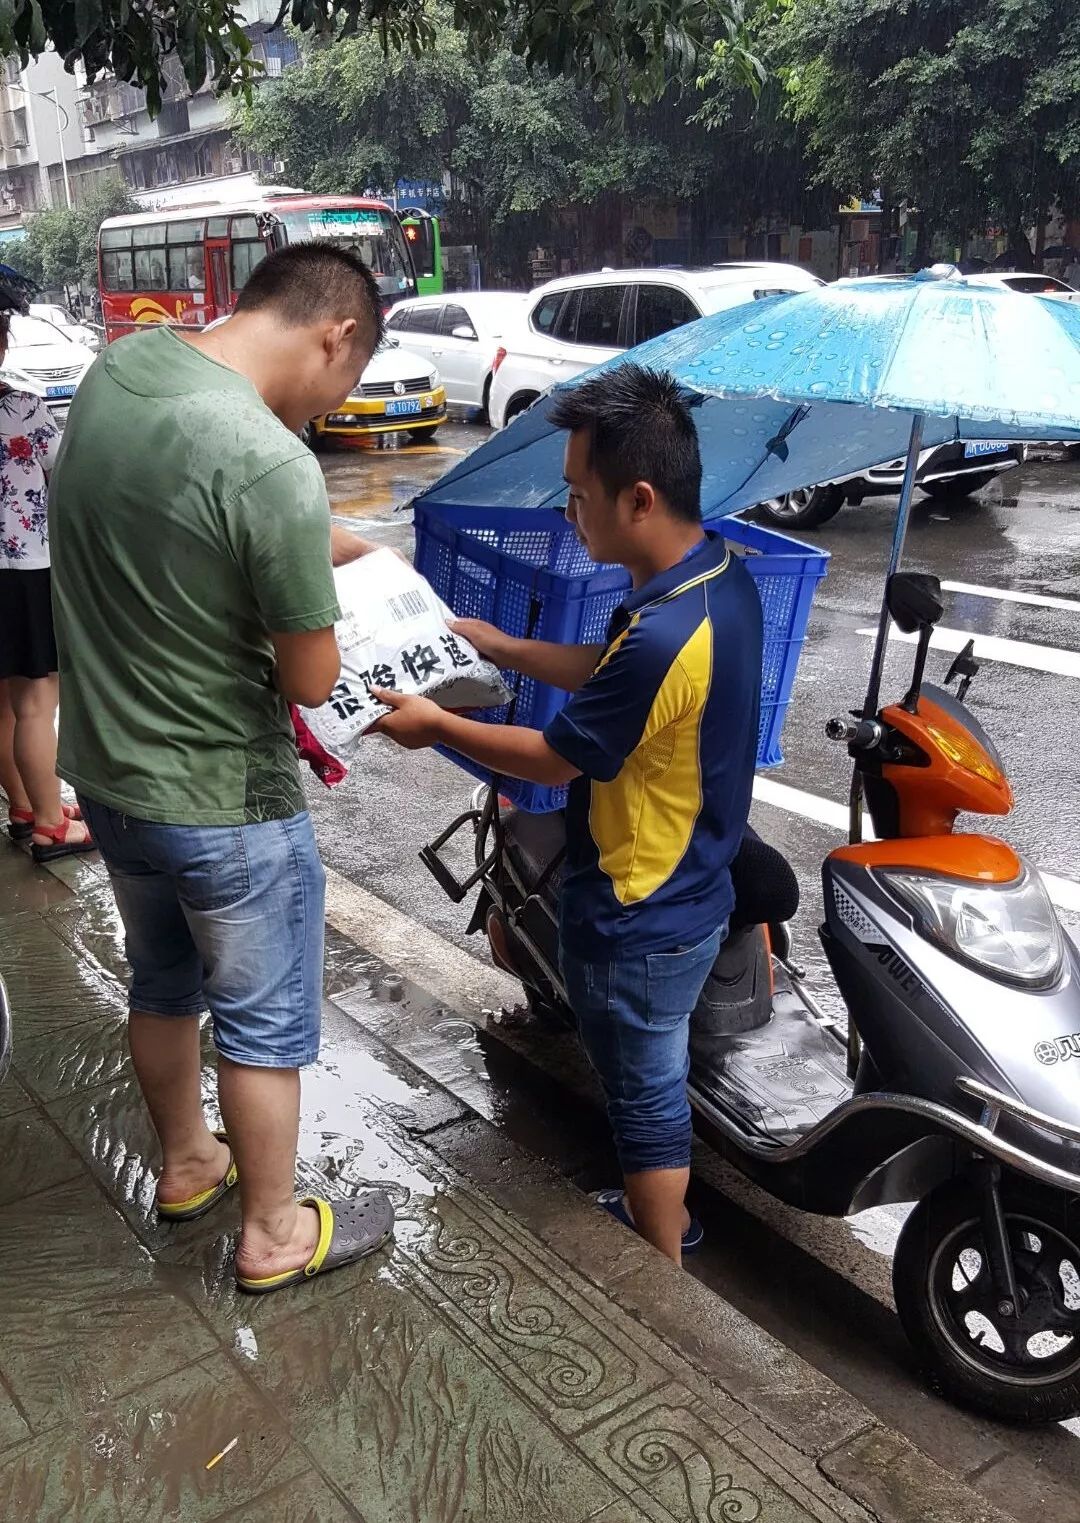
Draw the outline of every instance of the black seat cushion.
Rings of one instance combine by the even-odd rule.
[[[733,930],[747,925],[788,922],[794,918],[799,906],[799,886],[793,870],[780,852],[766,843],[748,826],[731,869],[736,904],[731,923]],[[565,847],[565,818],[561,812],[537,815],[505,807],[502,814],[508,851],[516,869],[526,884],[533,885]],[[562,873],[561,862],[545,886],[553,903],[557,897]]]

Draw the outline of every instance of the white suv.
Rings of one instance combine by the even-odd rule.
[[[522,319],[504,336],[505,353],[497,354],[489,404],[491,426],[499,430],[556,382],[575,376],[634,346],[701,317],[763,297],[813,288],[825,283],[796,265],[746,262],[695,269],[644,269],[609,271],[560,278],[535,289],[524,305]]]

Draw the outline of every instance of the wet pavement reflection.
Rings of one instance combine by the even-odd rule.
[[[108,886],[89,863],[76,894],[5,846],[0,860],[0,958],[16,1017],[15,1067],[0,1092],[0,1518],[29,1522],[248,1519],[253,1523],[455,1523],[472,1517],[498,1523],[683,1520],[692,1495],[700,1516],[838,1521],[842,1512],[807,1496],[745,1427],[750,1415],[606,1297],[575,1266],[592,1255],[628,1274],[653,1261],[636,1239],[596,1212],[580,1194],[561,1195],[533,1164],[513,1164],[515,1141],[556,1131],[559,1099],[515,1069],[516,1056],[335,932],[328,945],[323,1055],[305,1075],[297,1184],[342,1199],[375,1187],[389,1190],[398,1213],[395,1244],[359,1266],[262,1299],[241,1297],[233,1285],[232,1252],[239,1221],[235,1192],[203,1220],[183,1226],[159,1222],[154,1211],[156,1146],[126,1056],[121,932]],[[562,1173],[580,1169],[591,1146],[589,1126],[567,1137]],[[553,1252],[521,1219],[525,1208],[567,1240],[565,1253]],[[204,1031],[204,1097],[214,1116],[213,1052]],[[488,1187],[470,1182],[460,1167],[472,1158]],[[652,1459],[652,1433],[663,1433],[665,1463]],[[498,1134],[476,1115],[497,1117]],[[497,1204],[492,1189],[522,1209]]]
[[[440,428],[433,442],[414,445],[397,436],[385,436],[328,448],[319,455],[334,516],[361,531],[367,526],[382,526],[393,522],[398,509],[419,491],[436,480],[488,436],[489,431],[484,425],[466,422],[462,414]]]

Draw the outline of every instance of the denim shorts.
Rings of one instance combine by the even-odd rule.
[[[601,1082],[623,1174],[652,1170],[686,1168],[690,1163],[692,1128],[686,1085],[689,1069],[689,1019],[726,935],[726,925],[695,946],[647,954],[618,955],[612,960],[590,961],[562,952],[563,977],[585,1050]]]
[[[325,876],[307,812],[289,819],[236,826],[169,826],[133,818],[82,796],[78,801],[107,867],[126,934],[126,954],[132,970],[130,1009],[164,1017],[192,1017],[210,1009],[216,1050],[239,1065],[294,1068],[315,1061],[319,1050],[323,965]]]

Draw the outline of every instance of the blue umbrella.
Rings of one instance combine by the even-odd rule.
[[[694,396],[703,463],[703,509],[708,519],[730,514],[799,487],[850,476],[892,458],[907,457],[888,571],[900,565],[921,449],[959,440],[1080,440],[1080,304],[967,283],[963,276],[926,271],[906,279],[844,281],[727,310],[656,338],[628,352],[635,361],[673,372]],[[541,402],[466,458],[417,499],[434,505],[543,507],[561,500],[563,439]],[[883,606],[867,701],[868,713],[876,706],[889,620]]]

